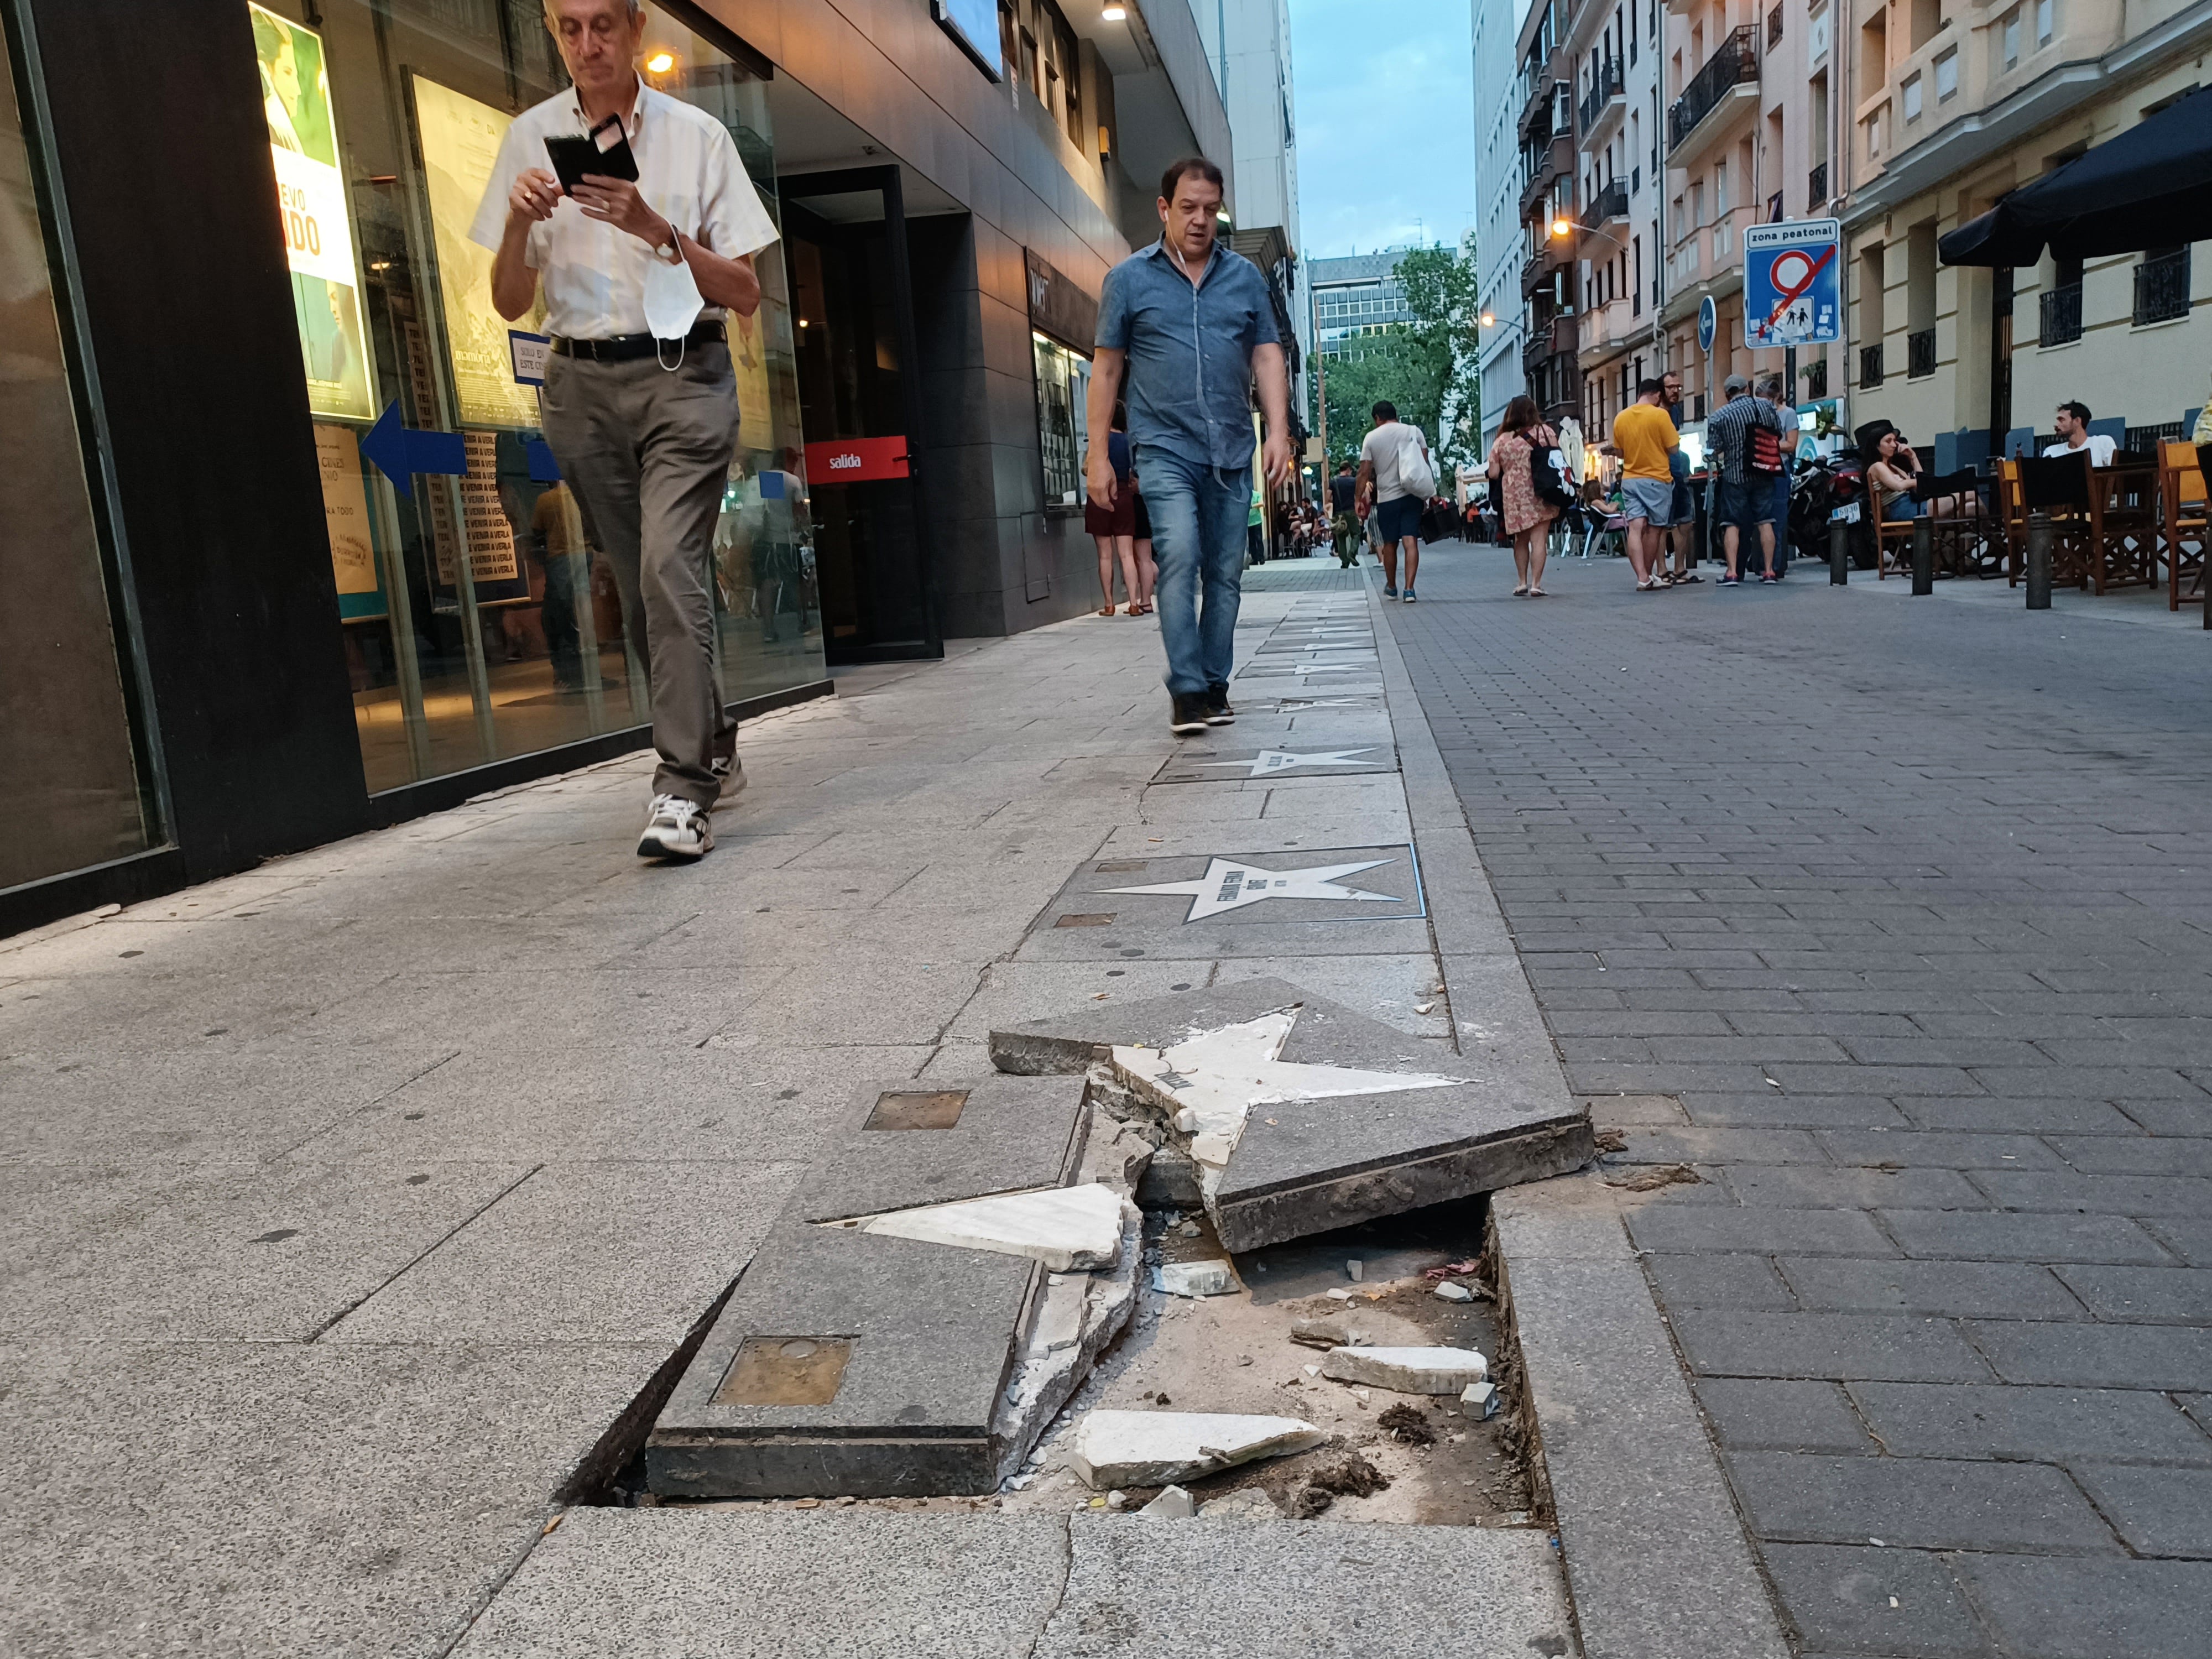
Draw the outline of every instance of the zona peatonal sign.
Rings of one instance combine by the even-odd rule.
[[[1840,222],[1835,218],[1756,225],[1743,231],[1745,345],[1753,349],[1829,343],[1842,338],[1840,291]]]

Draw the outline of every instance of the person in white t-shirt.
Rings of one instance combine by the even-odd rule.
[[[1385,572],[1384,597],[1400,598],[1397,566],[1401,548],[1405,562],[1403,599],[1413,603],[1419,552],[1419,529],[1429,492],[1420,488],[1422,471],[1428,472],[1427,483],[1433,489],[1433,469],[1420,428],[1400,422],[1395,405],[1385,399],[1372,407],[1373,427],[1363,443],[1357,494],[1374,502],[1380,558]]]
[[[2112,465],[2118,445],[2107,434],[2089,434],[2087,427],[2092,416],[2089,408],[2077,400],[2058,404],[2054,416],[2054,429],[2058,441],[2041,452],[2045,458],[2060,458],[2087,452],[2094,467],[2103,468]]]

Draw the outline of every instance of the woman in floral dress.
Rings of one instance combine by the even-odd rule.
[[[1556,433],[1542,422],[1534,399],[1523,394],[1510,402],[1490,453],[1486,474],[1502,483],[1504,530],[1511,538],[1518,585],[1513,590],[1515,596],[1543,597],[1542,575],[1547,557],[1550,528],[1560,510],[1536,496],[1531,477],[1531,459],[1537,447],[1549,448],[1558,441]]]

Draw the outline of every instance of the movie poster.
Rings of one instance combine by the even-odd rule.
[[[411,79],[459,424],[534,428],[541,423],[536,390],[515,382],[508,337],[511,328],[542,333],[543,301],[538,299],[526,319],[514,323],[500,315],[492,303],[489,276],[495,253],[477,244],[469,235],[512,116],[416,74]]]
[[[342,617],[349,621],[383,616],[385,608],[356,433],[350,427],[319,422],[313,426],[334,574]]]
[[[368,421],[374,411],[349,209],[337,142],[320,35],[249,2],[311,410],[316,415]]]

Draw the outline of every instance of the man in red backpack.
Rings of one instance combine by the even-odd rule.
[[[1741,585],[1739,561],[1740,534],[1757,532],[1763,559],[1761,581],[1770,583],[1778,580],[1774,571],[1776,479],[1784,466],[1781,421],[1772,404],[1752,396],[1748,380],[1731,375],[1723,386],[1729,399],[1707,422],[1707,441],[1721,474],[1717,515],[1723,525],[1727,570],[1719,585],[1729,587]]]

